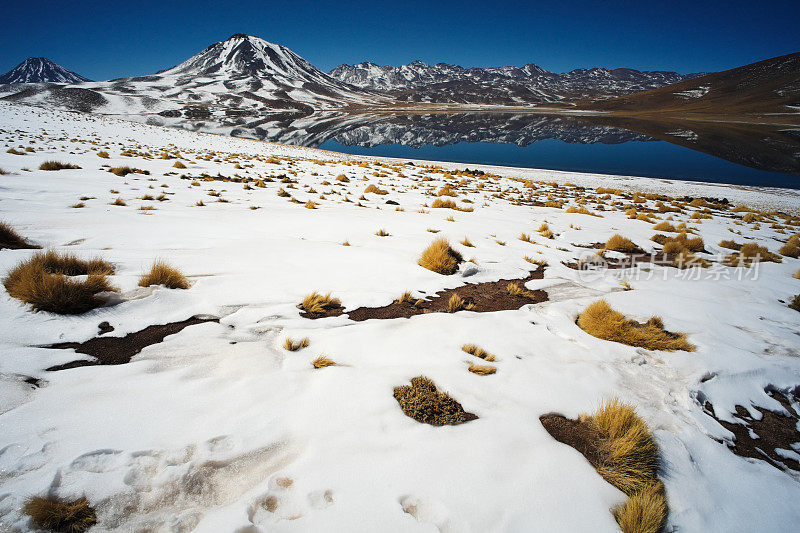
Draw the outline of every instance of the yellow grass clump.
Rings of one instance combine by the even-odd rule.
[[[464,344],[461,348],[464,352],[482,359],[488,362],[492,362],[495,361],[495,356],[482,348],[481,348],[474,344]]]
[[[335,366],[336,364],[334,361],[323,355],[319,355],[312,363],[312,366],[316,369],[318,369],[330,366]]]
[[[488,375],[496,373],[497,369],[496,367],[489,365],[481,365],[473,363],[470,363],[468,369],[471,372],[480,375]]]
[[[37,248],[37,246],[30,244],[9,225],[3,222],[0,222],[0,249],[26,249]]]
[[[437,239],[427,248],[423,252],[417,263],[424,268],[445,275],[450,275],[454,273],[458,270],[458,266],[463,260],[462,255],[451,247],[446,239]]]
[[[374,234],[381,237],[383,237],[390,236],[390,232],[389,234],[385,229],[381,228]]]
[[[109,172],[110,172],[118,176],[123,177],[128,174],[135,173],[141,174],[148,175],[151,173],[149,171],[136,168],[134,168],[127,166],[122,167],[113,167],[109,168]]]
[[[601,339],[654,350],[675,350],[694,351],[695,347],[686,340],[686,334],[669,332],[664,329],[662,320],[658,317],[651,317],[647,322],[643,323],[628,319],[621,313],[614,311],[606,301],[600,300],[591,304],[578,316],[577,323],[579,327],[591,335]]]
[[[555,238],[553,233],[549,228],[548,224],[544,223],[542,223],[538,229],[538,233],[542,236],[549,239]]]
[[[98,157],[108,159],[109,157],[109,156],[108,152],[104,151],[101,151],[97,153],[97,155]]]
[[[453,313],[462,310],[472,310],[475,308],[475,304],[467,301],[456,293],[454,293],[448,301],[448,312]]]
[[[460,404],[446,393],[438,391],[435,382],[424,376],[418,376],[411,379],[411,385],[405,385],[394,388],[394,396],[406,416],[422,423],[430,424],[435,426],[460,424],[478,418],[473,414],[466,412]]]
[[[509,282],[506,287],[508,294],[513,296],[529,298],[536,298],[535,294],[521,286],[515,282]]]
[[[308,336],[298,341],[294,341],[291,337],[287,337],[284,342],[283,348],[289,351],[296,351],[303,348],[309,346],[310,342]]]
[[[388,191],[386,190],[381,189],[373,184],[371,184],[364,190],[364,194],[371,193],[372,193],[380,195],[384,195],[388,194]]]
[[[317,314],[324,313],[327,311],[341,308],[341,301],[337,298],[331,297],[330,293],[323,295],[314,292],[309,295],[307,295],[299,306],[308,313]]]
[[[724,258],[723,262],[728,266],[741,267],[739,266],[750,267],[753,263],[764,262],[770,262],[781,263],[782,259],[779,255],[769,251],[766,247],[757,245],[756,243],[748,243],[742,245],[737,253],[730,254]]]
[[[697,252],[704,250],[704,240],[699,237],[689,239],[684,231],[675,237],[668,237],[662,241],[662,252],[667,254],[680,253],[684,251]]]
[[[100,259],[85,261],[74,256],[50,251],[44,253],[38,253],[14,268],[3,281],[5,287],[9,295],[31,305],[34,310],[63,314],[80,314],[100,306],[104,303],[96,295],[102,292],[117,291],[105,278],[114,272],[113,266]],[[88,276],[82,280],[75,280],[72,276]]]
[[[39,166],[39,170],[50,171],[55,171],[65,169],[80,169],[81,167],[77,165],[55,161],[46,161]]]
[[[179,160],[177,160],[173,165],[174,168],[182,169],[186,169],[187,168],[186,165]]]
[[[787,241],[779,250],[779,253],[784,256],[796,258],[800,255],[800,235],[792,235]]]
[[[668,511],[663,485],[659,480],[650,483],[633,495],[624,503],[614,510],[614,515],[623,533],[659,533],[666,519]]]
[[[24,514],[29,516],[33,525],[38,529],[69,533],[82,533],[86,531],[97,522],[96,514],[85,497],[70,501],[63,501],[53,498],[34,497],[27,500],[22,510]]]
[[[651,228],[656,231],[677,232],[677,230],[669,221],[663,221],[655,225]]]
[[[606,243],[604,249],[607,250],[616,251],[626,253],[637,253],[642,252],[641,248],[639,247],[630,240],[618,234],[614,234]]]
[[[459,243],[466,247],[474,247],[474,245],[465,235],[465,238]]]
[[[541,268],[547,267],[549,265],[548,264],[547,260],[543,259],[535,259],[531,257],[527,256],[524,256],[524,260],[529,263],[536,265]]]
[[[188,289],[190,284],[186,277],[177,269],[168,265],[165,261],[158,260],[152,265],[151,270],[140,278],[138,285],[142,287],[146,287],[156,285],[162,285],[171,289]]]

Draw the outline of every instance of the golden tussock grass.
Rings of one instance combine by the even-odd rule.
[[[39,166],[39,170],[50,171],[55,171],[65,169],[80,169],[81,167],[77,165],[55,161],[46,161]]]
[[[81,533],[86,531],[97,522],[96,514],[85,497],[70,501],[61,501],[53,498],[33,497],[26,501],[22,510],[24,514],[30,517],[33,525],[38,529],[69,533]]]
[[[564,212],[569,213],[583,214],[597,217],[601,217],[602,215],[597,214],[582,206],[577,207],[571,206]]]
[[[451,247],[446,239],[437,239],[426,248],[419,259],[418,264],[424,268],[445,275],[450,275],[454,273],[458,270],[459,263],[463,261],[462,255]]]
[[[390,233],[389,233],[382,228],[375,233],[375,235],[382,237],[390,236]]]
[[[800,279],[800,269],[793,274],[793,277],[796,279]]]
[[[470,363],[468,369],[471,372],[480,375],[485,375],[496,374],[497,368],[493,366],[489,365],[482,365]]]
[[[599,449],[602,455],[596,470],[603,478],[630,497],[657,480],[657,473],[659,462],[658,448],[647,425],[636,413],[635,408],[614,398],[604,403],[593,415],[586,418],[588,422],[597,432],[600,438]]]
[[[796,258],[800,255],[800,235],[792,235],[788,240],[779,250],[779,253],[784,256]]]
[[[712,264],[711,262],[701,257],[696,255],[688,249],[681,249],[675,256],[672,262],[672,265],[679,269],[696,268],[709,268]]]
[[[466,247],[474,247],[474,245],[465,235],[465,237],[461,242],[460,240],[460,244]]]
[[[284,342],[283,346],[285,350],[290,351],[296,351],[300,349],[308,347],[310,343],[308,336],[298,341],[295,341],[291,338],[287,337]]]
[[[413,303],[415,300],[412,295],[413,294],[409,291],[405,291],[395,302],[400,304],[407,303]]]
[[[461,350],[468,354],[473,355],[486,361],[491,362],[495,361],[495,356],[482,348],[474,344],[464,344],[461,348]]]
[[[325,311],[341,308],[341,301],[337,298],[331,297],[331,293],[324,295],[313,292],[305,297],[299,306],[308,313],[313,313],[317,314],[327,312]]]
[[[121,197],[117,197],[114,201],[110,202],[109,205],[124,206],[128,205],[127,204]]]
[[[529,298],[536,298],[535,294],[521,286],[516,282],[509,282],[506,287],[508,294],[513,296]]]
[[[737,243],[733,240],[723,240],[718,243],[720,247],[737,251],[741,249],[742,245],[742,244]]]
[[[642,251],[640,247],[639,247],[630,240],[618,234],[614,234],[606,243],[604,249],[607,250],[616,251],[626,253],[638,253]]]
[[[623,533],[660,533],[668,513],[668,509],[663,485],[659,480],[650,483],[629,498],[625,503],[614,509],[614,515]]]
[[[175,163],[173,165],[174,168],[182,169],[186,169],[187,168],[185,164],[180,161],[175,161]]]
[[[371,193],[373,193],[379,195],[384,195],[388,194],[388,191],[386,190],[381,189],[373,184],[371,184],[364,190],[364,194]]]
[[[123,177],[129,174],[134,173],[148,175],[151,173],[149,171],[131,167],[127,166],[122,167],[111,167],[108,171],[118,176]]]
[[[348,177],[346,175],[342,174],[341,174],[336,177],[336,178],[337,181],[342,182],[348,182],[350,181]]]
[[[454,293],[448,301],[448,312],[453,313],[462,310],[471,310],[475,309],[475,305],[472,303],[467,301],[456,293]]]
[[[535,259],[528,256],[524,256],[524,260],[529,263],[536,265],[539,267],[543,268],[547,266],[548,266],[548,264],[547,260],[543,259]]]
[[[310,200],[308,200],[304,205],[305,208],[310,209],[316,209],[316,203]]]
[[[316,369],[318,369],[331,366],[335,366],[337,364],[332,360],[324,355],[320,355],[312,362],[312,366]]]
[[[440,198],[436,198],[431,204],[431,208],[444,208],[451,209],[463,212],[470,212],[474,211],[472,207],[459,207],[454,201],[450,200],[441,200]]]
[[[168,265],[165,261],[158,260],[152,265],[151,270],[140,278],[138,285],[142,287],[146,287],[156,285],[162,285],[171,289],[188,289],[190,284],[186,277],[177,269]]]
[[[555,238],[553,233],[549,228],[548,224],[544,223],[542,223],[538,229],[538,233],[542,236],[549,239]]]
[[[634,320],[627,319],[623,314],[613,310],[606,301],[600,300],[591,304],[578,316],[577,325],[589,334],[601,339],[654,350],[675,350],[694,351],[695,347],[686,340],[686,334],[669,332],[664,329],[662,320],[658,317],[651,317],[646,323],[640,323]]]
[[[43,311],[61,314],[80,314],[100,306],[104,303],[96,296],[98,293],[118,290],[107,282],[106,276],[115,272],[110,264],[100,259],[85,261],[71,255],[49,251],[35,254],[29,259],[16,266],[2,282],[10,296],[29,304],[37,311]],[[87,276],[85,280],[74,280],[72,276]]]
[[[38,247],[29,243],[12,228],[11,226],[4,222],[0,222],[0,249],[27,249],[38,248]]]
[[[97,155],[98,157],[108,159],[109,157],[109,156],[108,152],[102,151],[101,151],[97,153]]]
[[[14,155],[25,155],[25,152],[16,150],[17,149],[11,148],[7,150],[6,153]]]
[[[662,244],[662,252],[668,254],[679,253],[684,251],[699,252],[704,249],[704,243],[703,239],[699,237],[690,239],[684,231],[675,237],[666,237],[661,244]]]
[[[782,259],[779,255],[771,252],[765,246],[760,246],[755,243],[749,243],[742,245],[737,253],[730,254],[724,258],[723,263],[729,266],[739,267],[741,266],[748,267],[755,263],[762,262],[770,262],[781,263]]]
[[[83,208],[85,207],[85,203],[81,202],[77,202],[79,203],[73,204],[69,207],[76,208]]]
[[[521,233],[518,239],[524,242],[530,243],[534,243],[533,242],[530,235],[525,233]]]
[[[435,426],[460,424],[478,418],[474,415],[466,412],[460,404],[445,392],[440,392],[432,380],[424,376],[418,376],[411,379],[411,385],[405,385],[394,388],[394,396],[405,415],[419,422],[430,424]]]
[[[676,232],[677,230],[670,222],[664,221],[654,225],[652,229],[656,231]]]

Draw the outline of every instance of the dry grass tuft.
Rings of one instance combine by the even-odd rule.
[[[182,169],[186,169],[187,168],[185,164],[178,160],[179,161],[175,161],[175,162],[173,165],[174,168]]]
[[[85,261],[73,256],[50,251],[43,253],[37,253],[28,260],[21,263],[10,272],[3,282],[9,295],[31,305],[34,310],[63,314],[80,314],[100,306],[104,303],[96,297],[98,293],[118,290],[108,283],[106,276],[112,274],[114,270],[110,264],[100,259]],[[86,280],[73,280],[71,276],[87,276]]]
[[[171,289],[188,289],[190,284],[184,275],[178,270],[162,261],[158,260],[153,265],[149,273],[142,276],[139,281],[138,286],[145,287],[156,285],[162,285]]]
[[[447,240],[443,239],[437,239],[427,248],[423,252],[418,262],[419,265],[434,272],[445,275],[450,275],[454,273],[458,270],[458,266],[463,260],[462,254],[451,248]]]
[[[453,313],[462,310],[471,310],[475,309],[475,304],[462,298],[455,292],[448,301],[448,312]]]
[[[726,256],[723,261],[726,265],[736,267],[750,267],[753,263],[764,262],[770,262],[781,263],[782,259],[780,255],[770,252],[766,247],[757,245],[756,243],[748,243],[741,246],[738,252]]]
[[[591,304],[578,316],[577,323],[579,327],[591,335],[601,339],[654,350],[677,350],[694,351],[696,347],[686,341],[686,334],[669,332],[664,329],[663,323],[659,317],[652,317],[647,322],[643,323],[627,319],[623,314],[613,310],[606,301],[600,300]]]
[[[647,425],[636,413],[633,407],[614,398],[602,405],[595,414],[588,417],[588,422],[598,433],[600,440],[599,448],[602,456],[596,469],[603,478],[630,497],[657,480],[657,471],[659,462],[658,449]]]
[[[0,249],[33,249],[38,247],[29,243],[21,236],[8,224],[0,221]]]
[[[495,356],[492,354],[474,344],[464,344],[461,348],[464,352],[482,359],[488,362],[491,362],[495,361]]]
[[[728,249],[736,250],[737,251],[741,249],[742,245],[742,244],[737,243],[733,240],[723,240],[719,242],[718,246]]]
[[[306,296],[299,306],[308,313],[315,314],[325,313],[327,311],[341,308],[341,301],[337,298],[331,297],[330,293],[323,295],[314,292],[311,294]]]
[[[300,349],[305,348],[310,345],[310,341],[308,337],[307,337],[295,342],[292,338],[287,337],[284,342],[283,348],[289,351],[296,351]]]
[[[538,233],[542,236],[549,239],[555,238],[553,233],[549,228],[548,224],[544,223],[542,223],[538,229]]]
[[[364,194],[371,193],[373,193],[379,195],[384,195],[388,194],[388,191],[386,190],[381,189],[373,184],[371,184],[364,190]]]
[[[519,237],[519,240],[529,243],[533,243],[533,242],[530,235],[525,233],[521,233]]]
[[[114,201],[110,202],[109,205],[124,206],[126,206],[127,205],[125,201],[120,197],[117,197]]]
[[[446,393],[438,391],[434,382],[425,376],[419,376],[411,379],[411,385],[405,385],[394,388],[394,396],[404,413],[411,418],[419,422],[436,426],[447,425],[456,425],[478,418],[474,414],[466,412],[460,404]]]
[[[792,235],[788,240],[779,250],[779,253],[784,256],[796,258],[800,255],[800,235]]]
[[[606,243],[604,249],[607,250],[616,251],[626,253],[641,253],[642,249],[636,245],[630,240],[618,234],[614,234]]]
[[[541,268],[547,267],[549,265],[548,264],[547,260],[543,259],[535,259],[528,256],[524,256],[524,260],[529,263],[534,264]]]
[[[109,157],[109,156],[108,152],[102,151],[101,151],[97,153],[97,156],[101,158],[108,159]]]
[[[399,304],[408,303],[414,303],[415,299],[410,291],[405,291],[395,302]]]
[[[109,172],[110,172],[118,176],[123,177],[131,173],[136,173],[140,174],[149,175],[151,172],[144,170],[127,166],[123,167],[113,167],[109,168]]]
[[[375,235],[382,237],[390,236],[390,233],[389,233],[382,228],[375,233]]]
[[[67,533],[81,533],[86,531],[97,522],[95,511],[89,504],[88,500],[84,497],[71,501],[63,502],[53,498],[34,497],[27,500],[23,508],[23,513],[29,516],[33,525],[38,529]]]
[[[662,252],[668,254],[674,254],[684,252],[684,251],[697,252],[704,250],[704,241],[700,237],[689,239],[686,233],[684,231],[675,237],[667,237],[662,240]]]
[[[481,365],[470,363],[468,369],[471,372],[480,375],[488,375],[496,373],[497,369],[496,367],[489,365]]]
[[[663,221],[653,226],[652,230],[658,231],[675,232],[679,231],[668,221]]]
[[[528,298],[536,298],[535,294],[521,286],[516,282],[509,282],[506,287],[508,294],[514,296]]]
[[[55,171],[65,169],[78,169],[82,168],[77,165],[55,161],[46,161],[39,166],[39,170],[50,171]]]
[[[316,369],[318,369],[330,366],[334,366],[337,364],[332,360],[323,355],[319,355],[312,363],[312,366]]]
[[[666,519],[668,511],[663,484],[659,481],[654,481],[647,485],[638,492],[630,497],[626,502],[614,510],[614,515],[623,533],[659,533]]]
[[[797,311],[800,311],[800,294],[794,296],[788,306],[790,308]]]
[[[465,238],[459,243],[466,247],[474,247],[474,245],[465,235]]]

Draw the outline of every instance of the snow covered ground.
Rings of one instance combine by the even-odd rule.
[[[653,225],[606,206],[597,218],[556,208],[514,205],[530,193],[523,180],[642,190],[679,196],[710,196],[797,213],[800,201],[796,192],[526,169],[477,167],[503,178],[464,177],[401,162],[155,127],[108,118],[1,104],[0,218],[39,245],[114,262],[121,301],[76,317],[36,313],[1,291],[0,313],[0,531],[31,531],[20,505],[31,495],[87,496],[98,512],[96,531],[220,532],[293,531],[619,531],[610,509],[625,500],[576,450],[551,438],[538,418],[553,411],[573,418],[614,395],[633,404],[654,431],[663,456],[662,472],[670,508],[668,532],[794,531],[800,520],[800,475],[733,454],[721,441],[733,435],[703,412],[697,398],[712,403],[718,417],[732,422],[736,404],[783,410],[764,388],[790,389],[800,384],[798,314],[784,303],[800,291],[800,260],[788,258],[747,271],[716,265],[694,280],[672,267],[588,274],[563,265],[588,252],[575,244],[603,242],[618,232],[650,251]],[[523,257],[548,260],[544,278],[527,283],[529,289],[546,289],[551,300],[512,311],[432,313],[407,319],[352,321],[346,317],[302,319],[296,306],[309,292],[333,292],[347,309],[387,305],[409,289],[417,298],[468,283],[526,276],[531,266]],[[193,326],[145,349],[126,365],[43,370],[85,356],[41,346],[96,337],[99,322],[108,321],[120,335],[196,315],[220,316],[220,322]],[[696,352],[652,352],[595,338],[576,327],[576,314],[600,297],[633,319],[661,315],[668,330],[686,332]],[[432,427],[403,415],[391,391],[419,374],[429,377],[480,418],[458,426]],[[729,252],[716,245],[722,239],[760,243],[775,252],[797,226],[780,233],[768,223],[743,223],[739,212],[690,221],[696,207],[672,215],[694,227],[710,253]],[[435,237],[444,237],[469,259],[457,274],[445,277],[417,266],[418,255]],[[194,284],[187,291],[137,287],[138,276],[158,257],[181,269]],[[485,377],[468,372],[464,343],[474,343],[497,355],[497,373]],[[473,212],[427,208],[445,183],[454,184],[455,202]],[[181,174],[276,179],[246,190],[241,183],[181,178]],[[534,199],[570,197],[576,189],[536,183]],[[33,253],[30,249],[0,251],[0,275]],[[77,164],[82,169],[47,172],[36,170],[45,159]],[[286,338],[310,338],[309,347],[292,353],[281,347]],[[101,165],[136,167],[151,172],[117,177]],[[310,362],[324,353],[338,365],[315,370]],[[544,221],[557,236],[547,240],[535,231]],[[388,191],[387,195],[361,194],[373,184]],[[180,152],[185,171],[163,154]],[[5,150],[31,146],[36,151],[14,156]],[[282,174],[298,182],[292,186],[274,178]],[[140,200],[164,192],[168,201]],[[436,164],[445,169],[464,169],[464,164]],[[283,187],[299,204],[276,194]],[[108,205],[119,196],[127,206]],[[23,380],[39,378],[38,389]],[[457,244],[467,236],[473,248]]]

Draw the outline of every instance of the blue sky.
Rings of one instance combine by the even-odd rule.
[[[288,47],[326,71],[340,64],[364,61],[395,65],[421,59],[429,63],[444,62],[470,66],[521,65],[532,62],[554,72],[596,66],[691,72],[721,70],[778,55],[800,51],[800,0],[784,2],[696,1],[599,2],[554,0],[548,2],[390,1],[353,2],[247,1],[153,1],[123,2],[78,1],[70,2],[10,2],[4,5],[0,29],[0,74],[30,56],[43,56],[95,80],[151,73],[177,64],[211,44],[235,33],[248,33]]]

